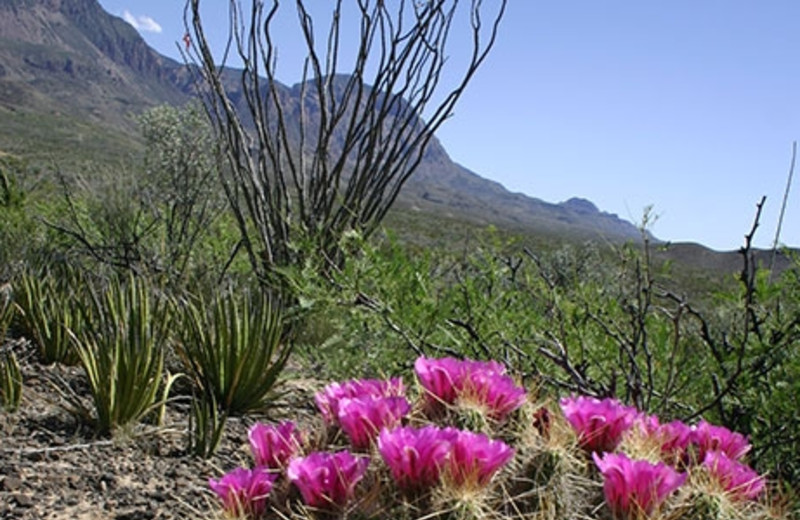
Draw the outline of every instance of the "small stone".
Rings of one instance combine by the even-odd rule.
[[[28,508],[33,507],[34,503],[32,496],[24,494],[17,494],[13,495],[13,499],[19,507],[24,508]]]
[[[39,462],[43,461],[45,457],[44,453],[37,451],[38,452],[33,452],[29,454],[28,455],[27,459],[33,462]]]
[[[22,486],[22,480],[16,477],[6,476],[0,483],[0,489],[5,491],[12,492],[20,490]]]

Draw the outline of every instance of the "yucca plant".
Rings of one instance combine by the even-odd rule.
[[[21,323],[25,334],[35,341],[38,347],[41,360],[46,364],[59,363],[71,365],[78,363],[78,358],[72,347],[69,331],[79,333],[83,321],[79,309],[78,301],[81,297],[78,291],[81,282],[70,277],[66,280],[58,280],[50,273],[45,271],[38,273],[25,272],[20,278],[14,300],[20,311]]]
[[[208,306],[202,299],[182,303],[183,317],[178,353],[193,376],[201,395],[213,395],[220,410],[226,414],[233,415],[264,409],[272,399],[272,392],[291,352],[291,347],[282,342],[282,316],[267,296],[260,294],[256,296],[238,296],[230,293],[219,297]]]
[[[18,362],[13,352],[3,352],[0,356],[0,402],[5,411],[12,413],[19,409],[22,392],[22,378]]]
[[[7,283],[0,286],[0,344],[2,344],[8,329],[14,315],[14,308],[12,296],[12,289],[10,284]]]
[[[227,420],[227,414],[220,411],[213,394],[206,393],[201,397],[195,397],[192,402],[189,419],[189,451],[194,455],[206,459],[211,457],[215,452],[221,441]]]
[[[124,281],[113,279],[102,294],[93,294],[89,303],[80,305],[80,311],[87,319],[83,331],[72,335],[74,347],[88,378],[96,416],[96,426],[99,432],[108,433],[133,425],[155,410],[160,403],[158,397],[163,382],[166,386],[162,395],[167,396],[173,377],[164,383],[164,354],[172,320],[171,307],[165,299],[156,297],[149,292],[151,288],[146,282],[131,275]]]

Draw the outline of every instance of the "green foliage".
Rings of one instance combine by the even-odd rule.
[[[727,310],[716,337],[717,355],[715,359],[726,376],[717,392],[721,397],[709,413],[715,418],[751,435],[754,447],[751,457],[763,468],[768,468],[775,474],[794,482],[800,481],[800,461],[796,455],[800,450],[800,417],[797,413],[797,397],[800,393],[800,261],[795,257],[794,264],[773,282],[767,270],[755,268],[749,274],[743,273],[740,280],[739,305],[729,304],[723,307]]]
[[[220,411],[219,407],[213,393],[204,393],[202,397],[193,398],[189,419],[189,453],[207,460],[213,455],[221,442],[228,416],[227,412]]]
[[[80,303],[79,307],[86,322],[83,331],[72,335],[73,343],[88,378],[95,411],[96,427],[100,433],[107,433],[133,425],[152,412],[161,404],[158,400],[159,390],[164,382],[164,355],[173,322],[171,308],[166,299],[156,295],[153,286],[140,279],[129,276],[125,281],[113,279],[101,294],[93,294],[90,304]],[[164,396],[168,391],[171,379],[164,391]]]
[[[800,278],[797,265],[774,282],[756,268],[746,281],[710,306],[683,297],[672,273],[681,266],[660,265],[651,260],[649,246],[631,244],[603,250],[590,245],[535,251],[504,241],[491,232],[475,240],[462,254],[416,250],[393,243],[369,244],[354,240],[341,246],[348,253],[346,265],[327,273],[311,262],[286,273],[307,314],[298,335],[299,351],[316,372],[337,379],[406,370],[418,354],[501,359],[526,377],[538,379],[545,390],[559,394],[566,391],[600,396],[613,395],[665,419],[698,420],[700,416],[751,436],[754,444],[752,461],[759,469],[787,479],[798,479],[799,426],[794,397],[800,393]]]
[[[193,376],[203,398],[207,400],[212,396],[218,407],[226,414],[240,414],[261,410],[269,405],[273,397],[272,392],[292,350],[289,344],[284,343],[281,313],[262,292],[256,295],[227,293],[207,304],[202,298],[182,302],[181,307],[182,312],[181,337],[177,350],[187,369]]]
[[[63,212],[46,221],[68,241],[67,246],[116,271],[132,271],[159,280],[162,285],[181,287],[216,284],[230,266],[236,251],[237,233],[233,224],[220,219],[225,203],[218,182],[216,147],[206,124],[198,108],[159,107],[143,113],[140,119],[146,146],[142,160],[84,169],[78,174],[60,173]]]
[[[27,165],[22,161],[9,156],[0,156],[0,281],[10,277],[16,265],[22,262],[26,251],[34,241],[36,224],[27,212],[28,200],[27,193],[21,185],[20,178],[24,176],[28,169]]]
[[[194,273],[201,271],[217,271],[228,259],[233,242],[225,243],[219,239],[218,219],[226,203],[219,185],[217,145],[201,107],[193,104],[180,109],[169,106],[156,107],[142,114],[140,121],[146,148],[140,196],[150,204],[150,212],[158,216],[159,225],[160,262],[169,275],[171,282],[186,276],[189,269]]]
[[[13,303],[12,294],[12,289],[10,284],[0,285],[0,345],[2,345],[3,340],[4,340],[9,326],[13,320],[15,307]]]
[[[82,292],[82,280],[73,274],[68,276],[57,276],[44,270],[39,272],[25,272],[19,278],[15,295],[15,300],[20,312],[20,321],[25,335],[34,340],[38,347],[41,360],[46,364],[55,363],[74,364],[79,361],[70,339],[70,334],[81,334],[84,317],[80,313],[81,300],[86,297]]]
[[[19,364],[13,352],[9,351],[4,351],[0,353],[0,403],[6,412],[12,413],[18,410],[20,405],[23,385]]]

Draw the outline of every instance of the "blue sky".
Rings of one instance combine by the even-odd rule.
[[[800,2],[789,0],[754,2],[750,0],[673,0],[661,2],[634,0],[512,0],[495,49],[438,135],[453,159],[481,175],[501,182],[508,188],[555,203],[577,195],[591,200],[601,209],[638,223],[645,207],[651,206],[658,218],[651,231],[662,240],[698,242],[718,250],[737,250],[750,228],[760,196],[768,196],[756,242],[764,248],[772,245],[789,167],[792,141],[800,138]],[[99,0],[105,9],[132,22],[157,51],[175,57],[183,31],[183,0]],[[800,172],[793,182],[781,235],[784,244],[800,247]],[[288,17],[280,25],[287,39],[278,74],[287,85],[298,81],[300,57],[293,54],[294,18]],[[220,44],[227,27],[224,16],[211,16],[219,22],[206,27]],[[228,4],[219,0],[205,0],[210,5]]]

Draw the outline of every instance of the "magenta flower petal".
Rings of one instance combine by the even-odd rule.
[[[502,441],[489,439],[486,435],[467,431],[457,431],[449,434],[456,436],[452,442],[452,449],[446,464],[446,471],[452,482],[458,486],[471,485],[486,486],[494,474],[514,456],[514,450]]]
[[[281,422],[278,426],[257,423],[250,428],[248,436],[256,466],[262,466],[274,470],[279,470],[284,468],[291,457],[298,453],[303,442],[302,436],[292,421]]]
[[[601,458],[597,453],[593,453],[593,458],[604,477],[604,493],[606,502],[616,518],[639,518],[643,514],[649,515],[662,504],[664,500],[685,482],[687,475],[678,472],[664,463],[653,464],[644,460],[631,461],[627,456],[621,453],[605,453]]]
[[[333,383],[327,386],[315,395],[315,401],[326,422],[330,425],[338,420],[339,410],[339,400],[346,398],[377,397],[399,397],[404,395],[405,389],[401,378],[393,378],[389,380],[367,379],[345,381],[341,383]]]
[[[333,507],[343,507],[354,495],[355,487],[365,474],[369,461],[368,457],[357,457],[346,451],[336,453],[322,452],[314,452],[305,457],[296,457],[290,461],[287,470],[287,477],[299,490],[305,503],[312,507],[326,509]]]
[[[339,424],[350,440],[353,447],[360,450],[368,448],[382,427],[391,428],[398,425],[400,421],[410,410],[410,405],[404,397],[365,397],[363,398],[344,398],[339,401]]]
[[[674,464],[680,462],[685,463],[689,462],[688,448],[692,441],[694,433],[694,429],[688,425],[678,420],[662,424],[655,415],[640,414],[634,421],[634,428],[638,428],[642,435],[653,440],[660,445],[662,458],[669,464]]]
[[[265,468],[258,468],[251,470],[243,468],[237,468],[217,480],[209,478],[209,487],[219,496],[226,512],[235,517],[259,517],[265,510],[268,496],[278,475],[270,472]]]
[[[729,457],[722,451],[710,451],[705,454],[703,465],[731,496],[739,500],[755,500],[763,493],[765,486],[765,479],[747,465]]]
[[[506,374],[506,367],[502,364],[494,360],[486,361],[466,360],[462,362],[465,372],[470,373],[482,373],[488,375],[499,375],[501,376]]]
[[[446,404],[453,404],[457,401],[473,403],[483,407],[491,417],[502,420],[511,412],[524,404],[527,394],[524,388],[516,386],[513,379],[505,374],[506,370],[503,365],[495,361],[458,360],[450,357],[431,359],[422,356],[415,361],[415,371],[420,383],[426,391],[430,400]]]
[[[521,407],[527,401],[527,393],[524,387],[517,386],[511,377],[495,371],[473,371],[468,373],[466,382],[462,385],[463,389],[459,397],[459,401],[473,402],[486,408],[489,416],[498,420],[504,419],[508,414]]]
[[[643,413],[639,413],[634,420],[633,427],[638,429],[644,436],[648,437],[656,435],[658,431],[662,426],[659,419],[656,415],[650,415]]]
[[[427,426],[419,429],[407,427],[400,427],[393,429],[381,429],[378,441],[378,448],[382,458],[389,468],[395,481],[400,488],[410,490],[422,489],[435,485],[439,482],[440,472],[450,454],[453,443],[457,436],[457,431],[451,428],[443,429],[433,426]]]
[[[581,447],[590,452],[600,452],[613,451],[620,443],[624,435],[631,427],[640,414],[635,408],[622,405],[619,401],[609,398],[600,400],[595,398],[580,396],[561,399],[560,404],[561,408],[566,418],[578,436]]]
[[[430,396],[446,404],[453,404],[463,383],[464,367],[463,362],[454,358],[448,357],[437,359],[432,359],[421,356],[415,362],[415,372],[421,384]]]
[[[722,426],[713,425],[703,420],[702,419],[694,429],[692,440],[698,447],[698,452],[697,461],[703,461],[708,452],[717,451],[721,451],[729,458],[739,460],[752,448],[747,439],[747,438],[741,434],[730,430]]]
[[[681,460],[686,462],[688,448],[693,438],[693,428],[680,421],[672,421],[672,422],[659,425],[653,434],[660,442],[662,455],[671,460]]]

